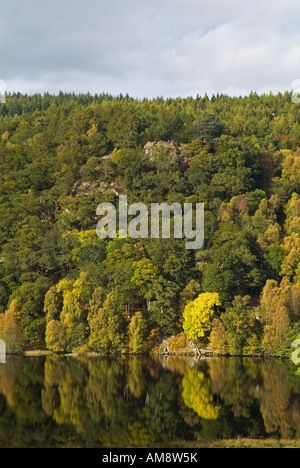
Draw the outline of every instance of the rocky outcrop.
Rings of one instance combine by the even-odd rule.
[[[149,159],[153,161],[155,152],[159,149],[162,148],[169,157],[172,163],[177,164],[182,171],[186,170],[188,166],[188,161],[191,155],[184,147],[177,142],[173,140],[166,141],[160,141],[148,142],[144,147],[144,152],[149,158]]]
[[[123,192],[123,188],[118,182],[114,180],[108,183],[106,182],[99,182],[84,180],[78,180],[74,185],[72,191],[72,196],[81,195],[88,195],[93,189],[99,190],[103,194],[110,191],[114,193],[115,195],[119,196]]]
[[[87,194],[95,187],[96,183],[91,181],[83,180],[78,180],[74,185],[72,189],[72,195],[85,194]]]
[[[123,189],[121,185],[116,181],[111,181],[110,183],[102,182],[100,182],[99,189],[101,193],[106,193],[104,192],[110,191],[114,193],[115,195],[119,196],[123,191]]]

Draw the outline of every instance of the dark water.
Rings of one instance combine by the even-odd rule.
[[[295,374],[295,366],[291,363],[283,361],[228,358],[200,360],[174,358],[153,360],[137,358],[84,358],[48,356],[44,357],[8,358],[6,364],[0,364],[0,447],[60,447],[77,446],[104,447],[153,446],[157,444],[167,447],[171,443],[182,440],[216,440],[240,437],[300,439],[300,377]]]

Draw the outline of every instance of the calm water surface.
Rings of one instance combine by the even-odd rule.
[[[203,360],[172,358],[153,360],[141,358],[83,358],[48,356],[46,357],[8,358],[6,364],[0,364],[0,447],[60,447],[77,446],[106,447],[149,446],[157,444],[167,447],[171,443],[181,440],[216,440],[240,437],[300,439],[300,377],[295,374],[295,368],[292,363],[273,360],[218,358]]]

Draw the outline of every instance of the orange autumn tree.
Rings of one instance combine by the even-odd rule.
[[[212,329],[209,340],[210,346],[210,348],[214,350],[217,354],[227,354],[229,351],[228,343],[227,338],[228,340],[227,332],[224,325],[220,319],[218,318],[214,318],[212,322]]]
[[[18,305],[16,300],[13,300],[10,305],[10,307],[5,313],[0,315],[0,338],[5,342],[6,346],[6,352],[9,354],[18,354],[22,353],[23,349],[23,335],[21,327],[19,323],[18,314]]]

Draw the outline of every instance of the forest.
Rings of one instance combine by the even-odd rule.
[[[292,342],[300,336],[300,109],[292,100],[291,93],[262,95],[252,93],[244,98],[221,95],[190,98],[139,100],[128,96],[57,94],[32,95],[11,94],[0,107],[0,337],[6,341],[8,352],[17,353],[24,350],[47,349],[56,353],[85,352],[108,353],[147,353],[169,337],[176,337],[178,350],[190,341],[224,355],[262,355],[285,356],[290,354]],[[184,239],[100,239],[96,232],[96,208],[101,203],[117,204],[120,194],[127,195],[129,203],[205,203],[205,242],[201,250],[186,250]]]

